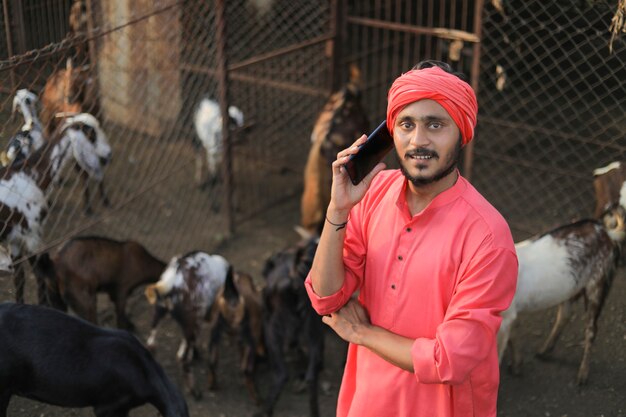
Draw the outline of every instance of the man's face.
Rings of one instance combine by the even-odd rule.
[[[394,126],[394,142],[401,169],[406,178],[417,187],[430,184],[448,176],[456,167],[460,155],[461,147],[460,131],[453,120],[442,106],[433,100],[423,99],[408,105],[399,113]]]

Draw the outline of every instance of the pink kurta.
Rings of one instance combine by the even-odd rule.
[[[441,417],[452,416],[495,417],[499,378],[499,370],[495,337],[501,321],[500,312],[508,307],[514,295],[517,277],[517,260],[510,231],[504,218],[461,176],[454,186],[438,195],[423,211],[411,217],[405,198],[406,181],[399,170],[388,170],[378,174],[365,197],[351,212],[344,246],[345,281],[341,290],[329,297],[319,297],[313,292],[309,275],[306,285],[312,304],[319,314],[328,314],[342,307],[354,292],[360,289],[359,300],[369,313],[372,323],[399,335],[415,339],[412,349],[414,373],[407,372],[389,363],[362,346],[350,345],[337,407],[337,417]]]

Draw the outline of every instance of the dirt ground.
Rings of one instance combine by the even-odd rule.
[[[522,376],[512,376],[503,363],[499,407],[499,417],[626,417],[626,301],[626,272],[620,267],[599,322],[599,331],[593,350],[589,383],[581,389],[574,384],[581,353],[583,302],[576,306],[575,315],[564,332],[551,361],[541,361],[532,356],[547,335],[554,317],[554,310],[521,316],[518,328],[525,361]],[[258,278],[264,261],[271,253],[295,242],[298,238],[291,227],[298,220],[298,200],[293,198],[240,225],[236,236],[221,246],[218,251],[240,268],[249,272]],[[186,395],[191,416],[244,417],[252,415],[255,410],[238,371],[237,350],[232,340],[225,338],[221,347],[218,373],[219,390],[207,393],[205,386],[203,399],[197,401]],[[325,368],[321,376],[323,393],[320,398],[322,416],[333,416],[341,377],[346,345],[329,331],[326,336]],[[161,327],[157,358],[173,381],[181,387],[181,374],[174,357],[181,333],[171,320],[165,320]],[[8,415],[14,417],[93,416],[91,409],[63,409],[20,398],[14,397],[9,407]],[[307,416],[307,394],[295,389],[295,370],[293,377],[277,404],[275,417],[294,417]],[[134,296],[130,305],[131,318],[139,330],[138,336],[143,340],[147,337],[152,311],[140,292]],[[113,311],[107,299],[99,298],[100,321],[103,326],[112,326],[114,322]],[[257,383],[262,394],[266,393],[272,378],[267,363],[261,363],[257,375]],[[155,416],[157,412],[151,405],[134,409],[131,415],[137,417]],[[3,300],[9,299],[11,280],[3,280],[0,294]],[[201,360],[197,367],[198,382],[203,386],[204,365]],[[34,288],[31,281],[27,288]]]

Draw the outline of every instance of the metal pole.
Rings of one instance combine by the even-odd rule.
[[[233,189],[232,160],[232,149],[230,137],[230,126],[228,112],[228,70],[227,53],[226,12],[226,0],[216,0],[216,40],[217,48],[216,55],[217,59],[218,87],[218,97],[222,119],[223,162],[222,167],[224,178],[224,203],[227,226],[227,231],[230,235],[234,234],[234,214],[232,202]]]
[[[331,55],[330,80],[330,88],[331,92],[337,91],[342,84],[343,80],[342,74],[345,72],[343,66],[343,44],[346,34],[346,4],[345,0],[331,0],[330,32],[332,37],[327,43],[327,52]]]
[[[94,10],[92,0],[86,0],[87,24],[87,33],[82,36],[81,42],[86,42],[87,44],[89,61],[89,73],[92,79],[93,87],[93,93],[97,104],[95,109],[93,108],[87,109],[87,111],[95,113],[96,117],[101,117],[100,110],[101,103],[99,79],[98,75],[96,43],[94,36]],[[84,59],[84,57],[79,57],[79,59]]]
[[[479,78],[480,64],[481,44],[482,24],[483,0],[479,0],[475,2],[474,17],[474,32],[479,41],[473,44],[472,64],[470,84],[478,96]],[[474,152],[474,140],[465,147],[464,154],[464,161],[463,174],[466,179],[471,180]]]
[[[3,5],[4,21],[7,46],[8,57],[13,57],[13,49],[11,31],[10,21],[9,17],[8,0],[3,0]],[[10,72],[11,90],[12,91],[14,90],[16,83],[15,74],[15,70],[12,68]]]

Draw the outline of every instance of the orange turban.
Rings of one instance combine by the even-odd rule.
[[[461,133],[463,146],[472,140],[476,124],[478,108],[476,96],[470,85],[456,76],[445,71],[438,67],[430,67],[419,70],[412,70],[403,74],[394,81],[388,93],[387,120],[387,125],[392,133],[398,115],[405,106],[413,102],[423,99],[432,99],[441,105],[455,122]]]

